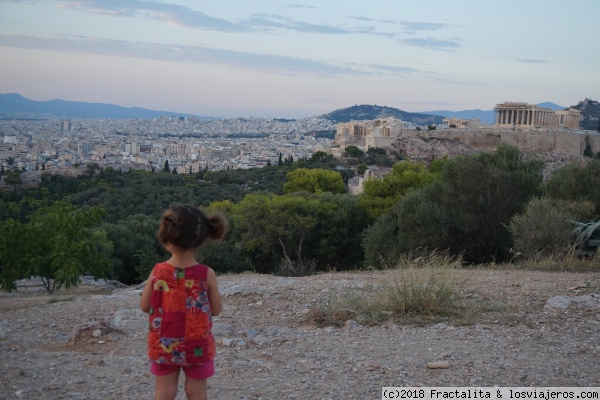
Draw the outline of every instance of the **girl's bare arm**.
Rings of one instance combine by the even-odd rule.
[[[152,280],[152,276],[151,273],[147,280],[140,299],[140,306],[141,310],[147,313],[150,311],[151,305]]]
[[[221,297],[218,286],[218,282],[216,274],[210,267],[207,274],[208,292],[208,296],[211,306],[212,315],[216,316],[220,314],[222,310],[222,302]]]

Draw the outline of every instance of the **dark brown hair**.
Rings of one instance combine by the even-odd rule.
[[[198,247],[204,243],[207,239],[219,240],[224,237],[228,229],[227,219],[223,215],[219,214],[206,215],[203,211],[193,205],[181,204],[175,204],[165,211],[161,217],[158,238],[160,243],[164,245],[168,243],[183,248],[193,248]]]

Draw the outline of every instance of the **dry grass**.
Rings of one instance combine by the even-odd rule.
[[[596,254],[594,257],[584,258],[576,256],[571,254],[566,256],[549,256],[519,261],[514,262],[510,264],[506,264],[506,268],[528,270],[549,271],[564,272],[600,272],[600,254]]]
[[[447,252],[433,251],[429,253],[421,251],[406,254],[396,261],[392,273],[388,274],[377,283],[365,288],[331,296],[317,308],[311,310],[310,321],[319,325],[342,325],[348,320],[352,319],[363,325],[376,325],[389,320],[402,323],[418,324],[452,320],[455,325],[471,324],[479,314],[489,311],[498,311],[501,306],[463,298],[463,289],[468,283],[468,274],[463,274],[462,258],[450,256]]]

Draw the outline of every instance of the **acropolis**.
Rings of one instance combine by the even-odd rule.
[[[580,111],[572,108],[565,110],[555,111],[549,108],[544,108],[531,104],[519,102],[504,102],[495,106],[496,118],[495,125],[501,127],[550,127],[559,128],[578,129],[580,121]]]
[[[366,152],[372,147],[390,148],[398,140],[418,137],[426,140],[433,138],[455,141],[480,150],[493,150],[503,143],[513,145],[524,151],[542,154],[549,154],[556,151],[569,154],[583,154],[584,150],[589,149],[595,153],[600,151],[600,133],[580,129],[580,111],[572,108],[558,111],[522,102],[505,102],[497,104],[494,110],[496,114],[494,126],[481,124],[479,119],[445,118],[442,124],[430,130],[409,129],[409,124],[391,117],[367,121],[354,121],[338,124],[336,134],[330,152],[337,157],[342,157],[347,146],[355,146]]]

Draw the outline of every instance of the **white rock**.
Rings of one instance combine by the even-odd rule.
[[[564,296],[555,296],[547,300],[546,304],[544,305],[544,309],[567,309],[571,303],[570,299]]]

